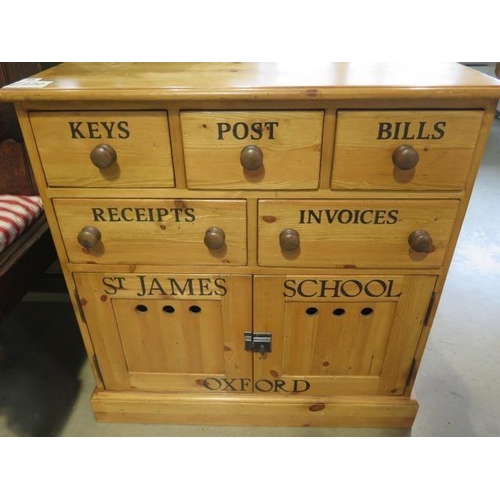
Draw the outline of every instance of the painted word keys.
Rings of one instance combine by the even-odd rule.
[[[129,123],[127,121],[111,122],[92,122],[72,121],[68,123],[72,139],[126,139],[130,137]]]

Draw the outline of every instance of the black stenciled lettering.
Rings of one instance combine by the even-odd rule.
[[[332,287],[326,286],[329,284],[329,280],[319,280],[320,286],[321,286],[320,291],[319,297],[327,297],[326,293],[329,292],[333,292],[331,293],[333,294],[327,296],[329,297],[334,298],[339,296],[339,286],[341,282],[340,280],[334,280],[332,281],[333,285]]]
[[[233,383],[237,380],[235,379],[228,379],[224,378],[220,380],[225,383],[225,385],[222,389],[226,391],[229,389],[232,391],[236,391],[237,390],[233,385]]]
[[[338,209],[337,209],[332,212],[330,209],[326,210],[325,211],[327,218],[329,224],[332,224],[335,220],[339,211]]]
[[[227,292],[226,281],[224,278],[215,278],[214,283],[218,290],[214,290],[215,295],[222,296],[226,295]]]
[[[367,216],[369,216],[373,215],[374,211],[372,210],[364,210],[360,215],[360,219],[362,224],[368,224],[373,223],[373,219],[371,219],[367,220]]]
[[[127,207],[126,207],[121,210],[121,217],[124,221],[131,222],[135,220],[134,213],[134,209]],[[128,213],[132,214],[129,216],[126,214]]]
[[[304,215],[305,217],[305,210],[299,210],[299,224],[304,224],[305,222]]]
[[[310,283],[317,284],[317,281],[312,279],[307,279],[300,282],[297,288],[297,292],[300,296],[305,297],[314,297],[317,293],[318,292],[314,292],[311,294],[306,294],[303,289],[303,288],[306,283]]]
[[[375,215],[374,224],[382,224],[384,223],[384,219],[386,212],[385,210],[377,210],[376,212],[375,210]]]
[[[171,291],[171,295],[186,295],[186,291],[188,292],[187,295],[194,295],[193,285],[192,280],[191,278],[187,279],[183,287],[174,279],[170,277]]]
[[[320,222],[321,224],[321,219],[323,210],[319,210],[319,211],[318,215],[314,210],[308,210],[308,224],[311,224],[311,220],[314,219],[315,222],[319,224]]]
[[[383,296],[387,289],[387,285],[384,281],[379,279],[375,279],[368,282],[365,286],[364,290],[366,295],[374,298]],[[381,287],[377,291],[377,286]]]
[[[119,289],[123,289],[123,283],[126,279],[123,277],[103,277],[102,282],[105,287],[106,287],[104,290],[106,294],[111,295],[115,295]]]
[[[249,131],[249,128],[247,124],[243,122],[238,122],[233,125],[233,135],[235,139],[241,140],[245,139],[248,135]],[[240,128],[242,131],[242,133],[239,132]]]
[[[278,391],[289,392],[284,387],[286,383],[286,381],[284,380],[278,379],[280,380],[275,380],[274,385],[274,392],[280,392]]]
[[[100,122],[107,134],[107,138],[109,139],[113,138],[113,131],[115,124],[115,122],[109,122],[109,124],[108,126],[108,122]]]
[[[207,278],[198,278],[199,295],[202,296],[209,295],[209,296],[213,294],[214,293],[210,288],[210,284],[212,283],[211,279]]]
[[[164,218],[168,215],[169,211],[168,209],[159,207],[161,208],[157,208],[157,220],[158,222],[162,222]]]
[[[295,285],[295,280],[293,279],[288,279],[284,281],[283,285],[285,289],[291,292],[291,294],[287,294],[285,291],[283,294],[284,297],[289,298],[293,297],[296,295],[296,291],[294,287],[289,285],[291,284]]]
[[[151,284],[148,295],[154,295],[155,292],[159,292],[159,294],[164,295],[166,295],[165,291],[162,285],[159,280],[159,279],[154,277],[151,281]]]
[[[240,391],[245,391],[248,387],[251,381],[250,379],[246,378],[241,378],[240,381]]]
[[[108,213],[108,217],[110,222],[117,222],[121,220],[121,219],[118,213],[118,208],[114,207],[110,207],[107,209]]]
[[[341,210],[338,215],[338,221],[342,224],[347,224],[351,222],[353,216],[352,211],[348,210]]]
[[[444,128],[446,127],[447,123],[443,121],[439,122],[436,122],[433,127],[436,134],[432,134],[432,139],[438,140],[444,137],[445,132]]]
[[[306,380],[299,379],[297,380],[293,380],[293,385],[292,392],[298,393],[299,392],[304,392],[310,389],[311,384]]]
[[[93,215],[93,219],[95,222],[100,221],[106,221],[106,220],[103,215],[104,211],[102,208],[94,207],[91,208]]]
[[[394,125],[393,137],[391,138],[395,139],[399,139],[399,134],[402,123],[403,122],[396,122],[392,125]]]
[[[255,383],[255,389],[259,391],[260,392],[268,392],[272,391],[274,387],[274,383],[272,381],[265,379],[261,379],[256,382]]]
[[[427,123],[428,122],[422,121],[420,121],[419,124],[419,128],[417,136],[417,139],[424,140],[426,140],[430,138],[430,134],[426,134],[425,131]]]
[[[121,139],[126,139],[130,137],[129,123],[126,121],[120,121],[117,123],[117,127],[120,132],[117,137]]]
[[[222,384],[220,380],[216,378],[207,378],[203,380],[203,386],[208,389],[211,390],[218,390],[221,388]]]
[[[174,213],[175,221],[175,222],[179,222],[180,221],[179,214],[180,212],[181,214],[183,210],[180,208],[171,208],[170,211],[172,213]]]
[[[398,216],[397,218],[399,211],[397,210],[390,210],[389,212],[388,210],[387,216],[388,220],[386,220],[386,223],[389,224],[393,224],[397,222],[398,222]]]
[[[68,122],[69,126],[70,126],[71,136],[72,139],[85,138],[84,134],[83,134],[79,128],[81,126],[83,122]]]
[[[344,282],[343,282],[341,286],[341,293],[343,296],[351,298],[359,296],[362,292],[363,291],[363,287],[362,283],[357,280],[348,280]],[[348,287],[351,287],[351,285],[355,287],[354,293],[348,293]]]
[[[262,124],[258,122],[251,124],[251,129],[253,133],[250,135],[251,139],[256,140],[258,140],[262,138],[263,133]]]
[[[402,295],[402,291],[397,294],[392,294],[392,289],[394,285],[394,280],[388,280],[387,294],[385,295],[388,297],[399,297]]]
[[[392,126],[393,125],[389,122],[383,122],[379,123],[379,129],[378,133],[377,140],[383,140],[390,139],[392,134],[391,132]]]
[[[217,123],[218,136],[217,138],[218,140],[222,140],[224,139],[223,135],[231,130],[231,125],[228,123],[223,122],[221,123]]]
[[[404,129],[402,139],[406,140],[410,140],[415,138],[415,136],[414,134],[410,135],[410,132],[411,122],[404,122]]]
[[[138,277],[141,289],[142,290],[138,293],[136,295],[140,297],[144,296],[146,294],[146,290],[145,281],[146,276],[142,276],[140,275],[136,277]]]
[[[100,132],[99,123],[97,122],[87,122],[87,125],[89,134],[89,138],[94,139],[101,139],[102,137]]]
[[[185,222],[191,222],[195,221],[195,219],[194,208],[185,208],[184,212],[185,218]]]
[[[137,207],[139,208],[135,208],[136,218],[137,221],[142,222],[147,222],[148,220],[146,212],[146,209],[141,207]]]
[[[263,124],[267,127],[269,127],[269,134],[268,138],[271,140],[274,140],[274,128],[276,125],[276,129],[279,125],[279,122],[266,122]]]

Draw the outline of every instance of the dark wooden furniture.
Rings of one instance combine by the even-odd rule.
[[[4,320],[17,304],[56,258],[55,248],[48,227],[45,214],[43,214],[29,227],[8,247],[0,255],[0,323]],[[38,193],[20,131],[13,105],[9,103],[0,103],[0,194],[25,195],[34,195]],[[0,63],[0,87],[29,76],[47,67],[47,63]]]

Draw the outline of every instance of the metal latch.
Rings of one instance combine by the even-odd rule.
[[[245,350],[262,354],[267,353],[272,351],[272,334],[264,332],[265,333],[257,332],[245,332]]]

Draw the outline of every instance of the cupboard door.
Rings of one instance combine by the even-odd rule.
[[[220,391],[251,392],[252,356],[243,349],[243,333],[252,328],[251,307],[251,276],[125,274],[77,273],[75,277],[84,314],[95,350],[105,387],[112,390],[136,390],[166,392],[212,393]]]
[[[254,353],[254,381],[255,392],[274,393],[334,394],[351,395],[371,394],[400,395],[404,390],[435,282],[435,276],[256,276],[254,280],[254,332],[272,334],[271,353]]]

